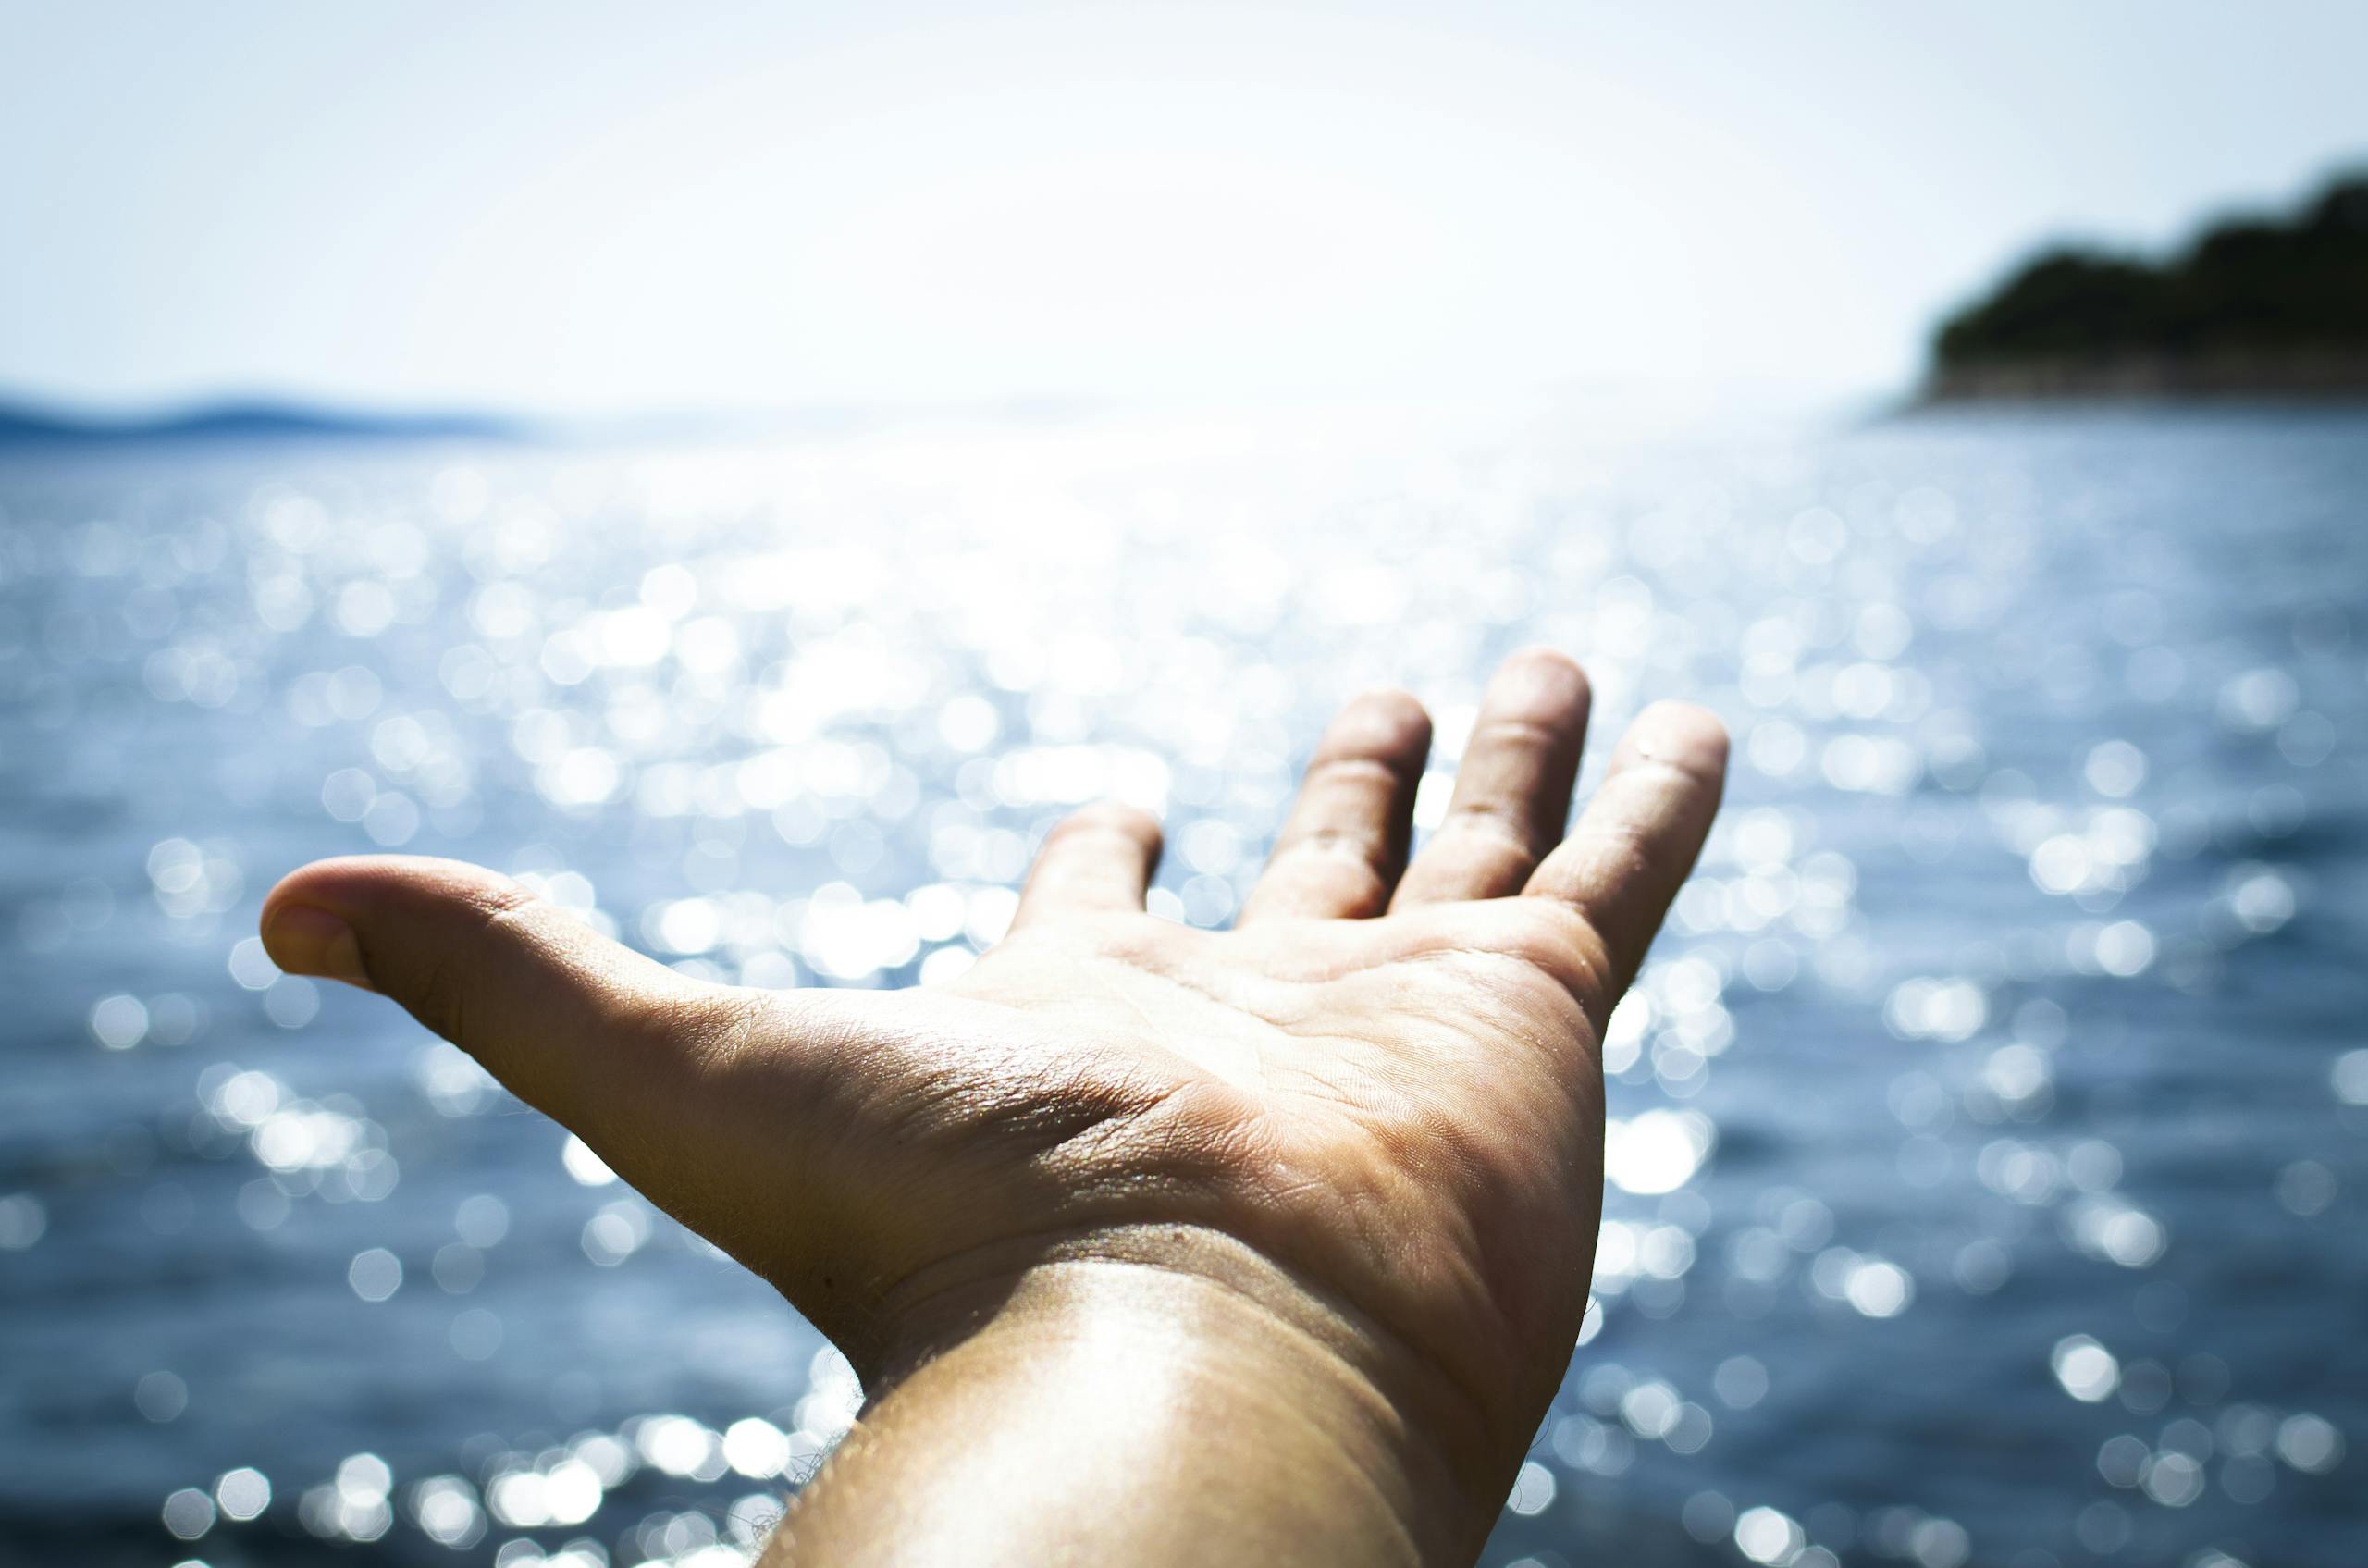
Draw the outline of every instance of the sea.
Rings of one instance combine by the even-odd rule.
[[[2368,1534],[2368,408],[2070,406],[1628,425],[1576,410],[931,416],[705,438],[100,441],[0,452],[0,1562],[75,1564],[737,1565],[861,1408],[847,1363],[779,1299],[387,1003],[277,972],[253,938],[265,891],[313,857],[384,849],[487,863],[687,972],[758,986],[901,986],[955,972],[1001,932],[1034,842],[1067,809],[1107,793],[1152,806],[1169,828],[1154,909],[1204,926],[1231,919],[1327,712],[1370,685],[1407,685],[1439,714],[1443,780],[1495,661],[1540,641],[1587,662],[1602,738],[1655,698],[1708,702],[1735,736],[1721,824],[1607,1042],[1611,1179],[1585,1335],[1482,1560],[1490,1568],[1758,1563],[1782,1568],[2357,1568]]]

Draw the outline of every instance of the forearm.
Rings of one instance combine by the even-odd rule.
[[[1277,1270],[1227,1242],[1193,1238],[1184,1249],[1190,1265],[1084,1256],[1030,1267],[961,1335],[881,1396],[794,1507],[767,1560],[768,1565],[1139,1563],[1467,1564],[1479,1548],[1502,1488],[1501,1434],[1478,1433],[1428,1369],[1405,1365],[1337,1309],[1303,1293]]]

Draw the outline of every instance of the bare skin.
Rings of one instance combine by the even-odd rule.
[[[1601,1030],[1702,845],[1720,798],[1726,737],[1705,710],[1659,703],[1637,719],[1573,830],[1563,836],[1588,706],[1585,677],[1561,655],[1533,649],[1498,670],[1463,756],[1447,821],[1406,864],[1430,722],[1403,693],[1358,698],[1328,728],[1270,863],[1231,932],[1200,932],[1143,913],[1159,829],[1130,808],[1090,807],[1047,837],[1008,936],[949,985],[905,992],[751,991],[696,982],[608,941],[493,872],[452,862],[383,856],[320,862],[290,875],[265,901],[263,938],[284,969],[349,981],[390,996],[574,1131],[640,1191],[768,1279],[851,1356],[870,1396],[856,1429],[795,1502],[768,1563],[1470,1563],[1570,1359],[1590,1278],[1602,1183]]]

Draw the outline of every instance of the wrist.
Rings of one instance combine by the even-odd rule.
[[[872,1399],[849,1445],[855,1470],[892,1449],[908,1465],[914,1431],[941,1415],[1034,1456],[992,1485],[996,1501],[1008,1504],[1046,1484],[1061,1492],[1037,1500],[1070,1519],[1098,1515],[1117,1530],[1182,1529],[1189,1562],[1229,1554],[1269,1561],[1336,1560],[1345,1528],[1358,1533],[1356,1561],[1469,1563],[1484,1539],[1529,1434],[1507,1432],[1450,1377],[1358,1315],[1236,1240],[1214,1231],[1165,1227],[1120,1229],[1030,1248],[1024,1262],[971,1254],[906,1282],[889,1303],[890,1334],[864,1366]],[[1058,1462],[1062,1451],[1093,1459],[1048,1482],[1034,1461]],[[1136,1562],[1164,1562],[1157,1539],[1128,1536]],[[940,1495],[965,1496],[962,1458]],[[803,1504],[793,1518],[805,1537],[816,1510]],[[1084,1498],[1109,1476],[1119,1477],[1120,1492]]]

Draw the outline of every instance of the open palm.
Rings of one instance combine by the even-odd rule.
[[[1413,797],[1430,742],[1427,716],[1402,694],[1360,698],[1328,728],[1265,871],[1231,932],[1201,932],[1142,912],[1160,834],[1141,812],[1109,805],[1080,811],[1047,837],[1008,936],[947,985],[903,992],[757,991],[697,983],[610,942],[495,874],[450,862],[379,858],[319,862],[283,881],[265,906],[265,942],[285,968],[352,980],[391,996],[584,1139],[644,1193],[773,1282],[872,1378],[894,1379],[1047,1258],[1192,1256],[1178,1235],[1254,1253],[1438,1374],[1495,1430],[1528,1432],[1550,1398],[1584,1309],[1598,1214],[1601,1160],[1600,1029],[1696,855],[1717,807],[1726,743],[1716,721],[1697,709],[1659,704],[1638,719],[1572,835],[1562,835],[1585,732],[1588,689],[1569,660],[1534,650],[1499,670],[1474,728],[1446,819],[1409,866]]]

